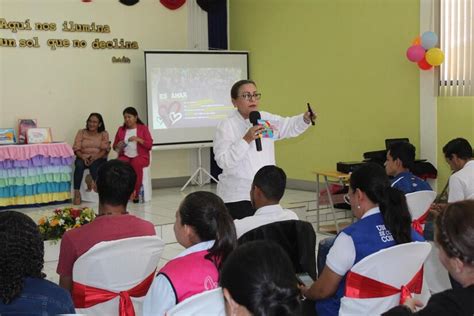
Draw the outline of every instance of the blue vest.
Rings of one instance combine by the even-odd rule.
[[[396,244],[390,231],[385,226],[382,215],[381,213],[376,213],[364,218],[344,229],[343,232],[352,238],[354,245],[356,254],[355,258],[354,265],[364,258],[380,250],[394,246]],[[334,296],[327,299],[319,300],[316,303],[316,308],[318,316],[338,316],[340,305],[340,300],[344,295],[346,275],[344,275]],[[425,241],[422,237],[412,229],[411,237],[413,241]]]
[[[410,172],[403,172],[396,176],[391,182],[393,187],[401,191],[406,194],[424,190],[432,190],[431,186],[427,182],[420,178],[414,175]]]

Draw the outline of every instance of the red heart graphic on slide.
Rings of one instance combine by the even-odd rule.
[[[178,101],[174,101],[167,105],[165,104],[160,105],[159,108],[159,114],[164,123],[165,123],[166,127],[169,127],[173,125],[183,118],[182,108],[182,104]]]

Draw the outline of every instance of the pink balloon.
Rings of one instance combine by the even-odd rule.
[[[424,58],[425,54],[425,49],[420,45],[414,45],[410,47],[409,47],[406,53],[407,58],[412,62],[418,62]]]

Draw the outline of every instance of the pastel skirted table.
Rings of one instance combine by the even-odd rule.
[[[0,208],[5,208],[11,206],[26,206],[31,205],[65,201],[71,199],[71,186],[72,164],[74,160],[74,154],[70,145],[66,143],[50,143],[44,144],[6,145],[0,147]]]

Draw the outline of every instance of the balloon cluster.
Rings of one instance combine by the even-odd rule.
[[[408,59],[412,62],[416,62],[419,68],[423,70],[429,70],[434,66],[438,66],[442,64],[444,60],[444,54],[442,50],[438,48],[434,47],[438,41],[438,37],[436,33],[429,31],[417,37],[412,41],[412,45],[407,50],[406,55]]]

